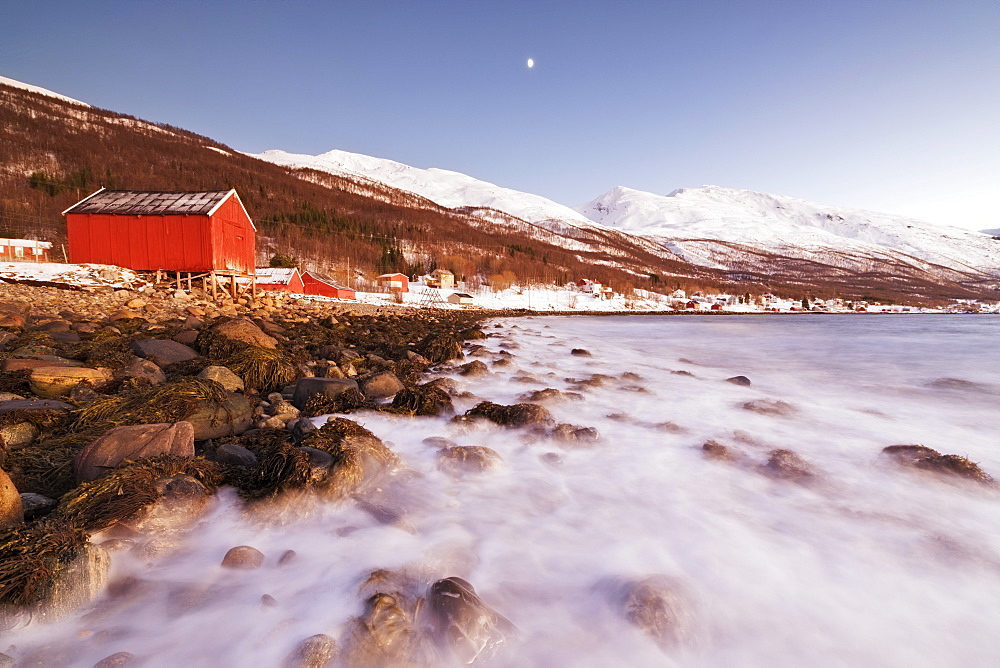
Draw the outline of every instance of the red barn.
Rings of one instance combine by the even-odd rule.
[[[302,277],[297,268],[268,268],[256,268],[257,288],[265,290],[301,294],[305,294],[305,289]]]
[[[308,271],[302,274],[302,281],[304,285],[305,294],[345,299],[356,299],[356,295],[355,291],[338,284],[332,279],[322,274]]]
[[[255,276],[255,227],[235,190],[198,192],[168,192],[101,189],[63,212],[66,218],[70,263],[110,264],[141,271],[165,270],[180,273],[208,275]]]

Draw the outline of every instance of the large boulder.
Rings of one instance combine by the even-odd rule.
[[[29,377],[29,384],[32,390],[40,396],[48,398],[56,398],[68,396],[73,388],[82,383],[95,386],[101,386],[111,380],[111,375],[106,369],[96,369],[85,367],[70,367],[47,366],[33,369]]]
[[[358,384],[360,390],[365,397],[371,401],[392,397],[404,388],[403,384],[396,375],[388,371],[383,371],[359,379]]]
[[[143,339],[132,342],[130,346],[133,352],[140,357],[150,360],[160,367],[179,362],[189,361],[198,358],[199,354],[190,347],[169,339]]]
[[[358,383],[352,379],[320,378],[301,378],[296,383],[292,401],[294,405],[301,409],[305,407],[306,402],[315,394],[323,394],[332,398],[348,390],[358,390]]]
[[[0,528],[20,523],[24,520],[23,504],[20,496],[16,488],[5,471],[0,468]]]
[[[202,331],[198,338],[198,346],[206,354],[215,358],[226,356],[246,345],[270,349],[277,349],[277,340],[263,332],[254,322],[245,318],[235,318],[216,324]]]
[[[121,426],[110,429],[99,438],[83,448],[76,456],[73,463],[74,472],[78,483],[86,482],[96,479],[106,471],[116,467],[125,461],[147,458],[163,454],[168,454],[184,457],[193,457],[195,429],[190,422],[185,421],[172,424],[152,424]]]
[[[249,429],[253,421],[253,412],[254,404],[246,397],[240,394],[230,393],[227,400],[221,403],[206,400],[200,409],[186,418],[194,426],[194,440],[198,441],[218,438],[225,436],[238,435]]]

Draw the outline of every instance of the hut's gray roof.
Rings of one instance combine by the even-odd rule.
[[[208,215],[233,191],[229,190],[193,192],[187,191],[181,192],[146,191],[128,190],[101,190],[66,210],[64,213],[94,214],[143,215]]]

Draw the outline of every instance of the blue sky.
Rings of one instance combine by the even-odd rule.
[[[446,168],[576,206],[618,185],[665,194],[676,188],[708,184],[765,191],[829,204],[874,209],[972,228],[1000,227],[1000,3],[995,0],[742,1],[554,2],[427,1],[369,2],[4,2],[0,8],[0,74],[113,110],[190,129],[251,153],[276,148],[315,155],[336,148],[392,159],[416,166]]]

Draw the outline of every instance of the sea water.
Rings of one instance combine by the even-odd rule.
[[[580,396],[545,403],[557,421],[598,429],[597,443],[563,443],[529,430],[453,423],[444,418],[408,418],[368,412],[350,415],[391,445],[407,467],[386,485],[383,501],[403,518],[386,524],[353,503],[299,502],[277,516],[247,517],[235,495],[224,490],[178,551],[152,563],[115,552],[112,582],[138,581],[127,594],[108,595],[63,621],[6,632],[0,650],[22,657],[43,646],[71,648],[67,665],[89,666],[114,652],[129,651],[149,666],[277,666],[302,639],[320,632],[337,637],[346,622],[364,611],[358,585],[376,568],[405,570],[425,585],[453,574],[471,581],[484,601],[519,627],[499,666],[986,666],[1000,660],[1000,493],[982,485],[961,483],[898,467],[879,454],[889,444],[919,444],[969,458],[1000,477],[1000,356],[994,354],[1000,319],[987,316],[863,316],[802,315],[701,317],[542,317],[498,320],[485,344],[488,366],[506,349],[512,362],[476,378],[453,375],[465,395],[455,401],[460,413],[482,399],[510,405],[529,391],[554,387]],[[665,575],[682,589],[690,611],[690,635],[677,646],[662,648],[628,621],[605,584]],[[505,459],[503,469],[455,478],[437,467],[437,449],[422,442],[433,436],[494,449]],[[795,451],[815,473],[804,483],[763,475],[761,467],[775,448]],[[267,555],[263,568],[234,572],[218,566],[228,548],[251,544]],[[709,460],[701,447],[710,440],[726,446],[738,461]],[[758,413],[744,407],[752,401],[785,401],[785,414]],[[276,563],[287,549],[298,554],[286,567]],[[725,381],[739,374],[751,380],[749,387]],[[277,604],[260,605],[265,593]]]

